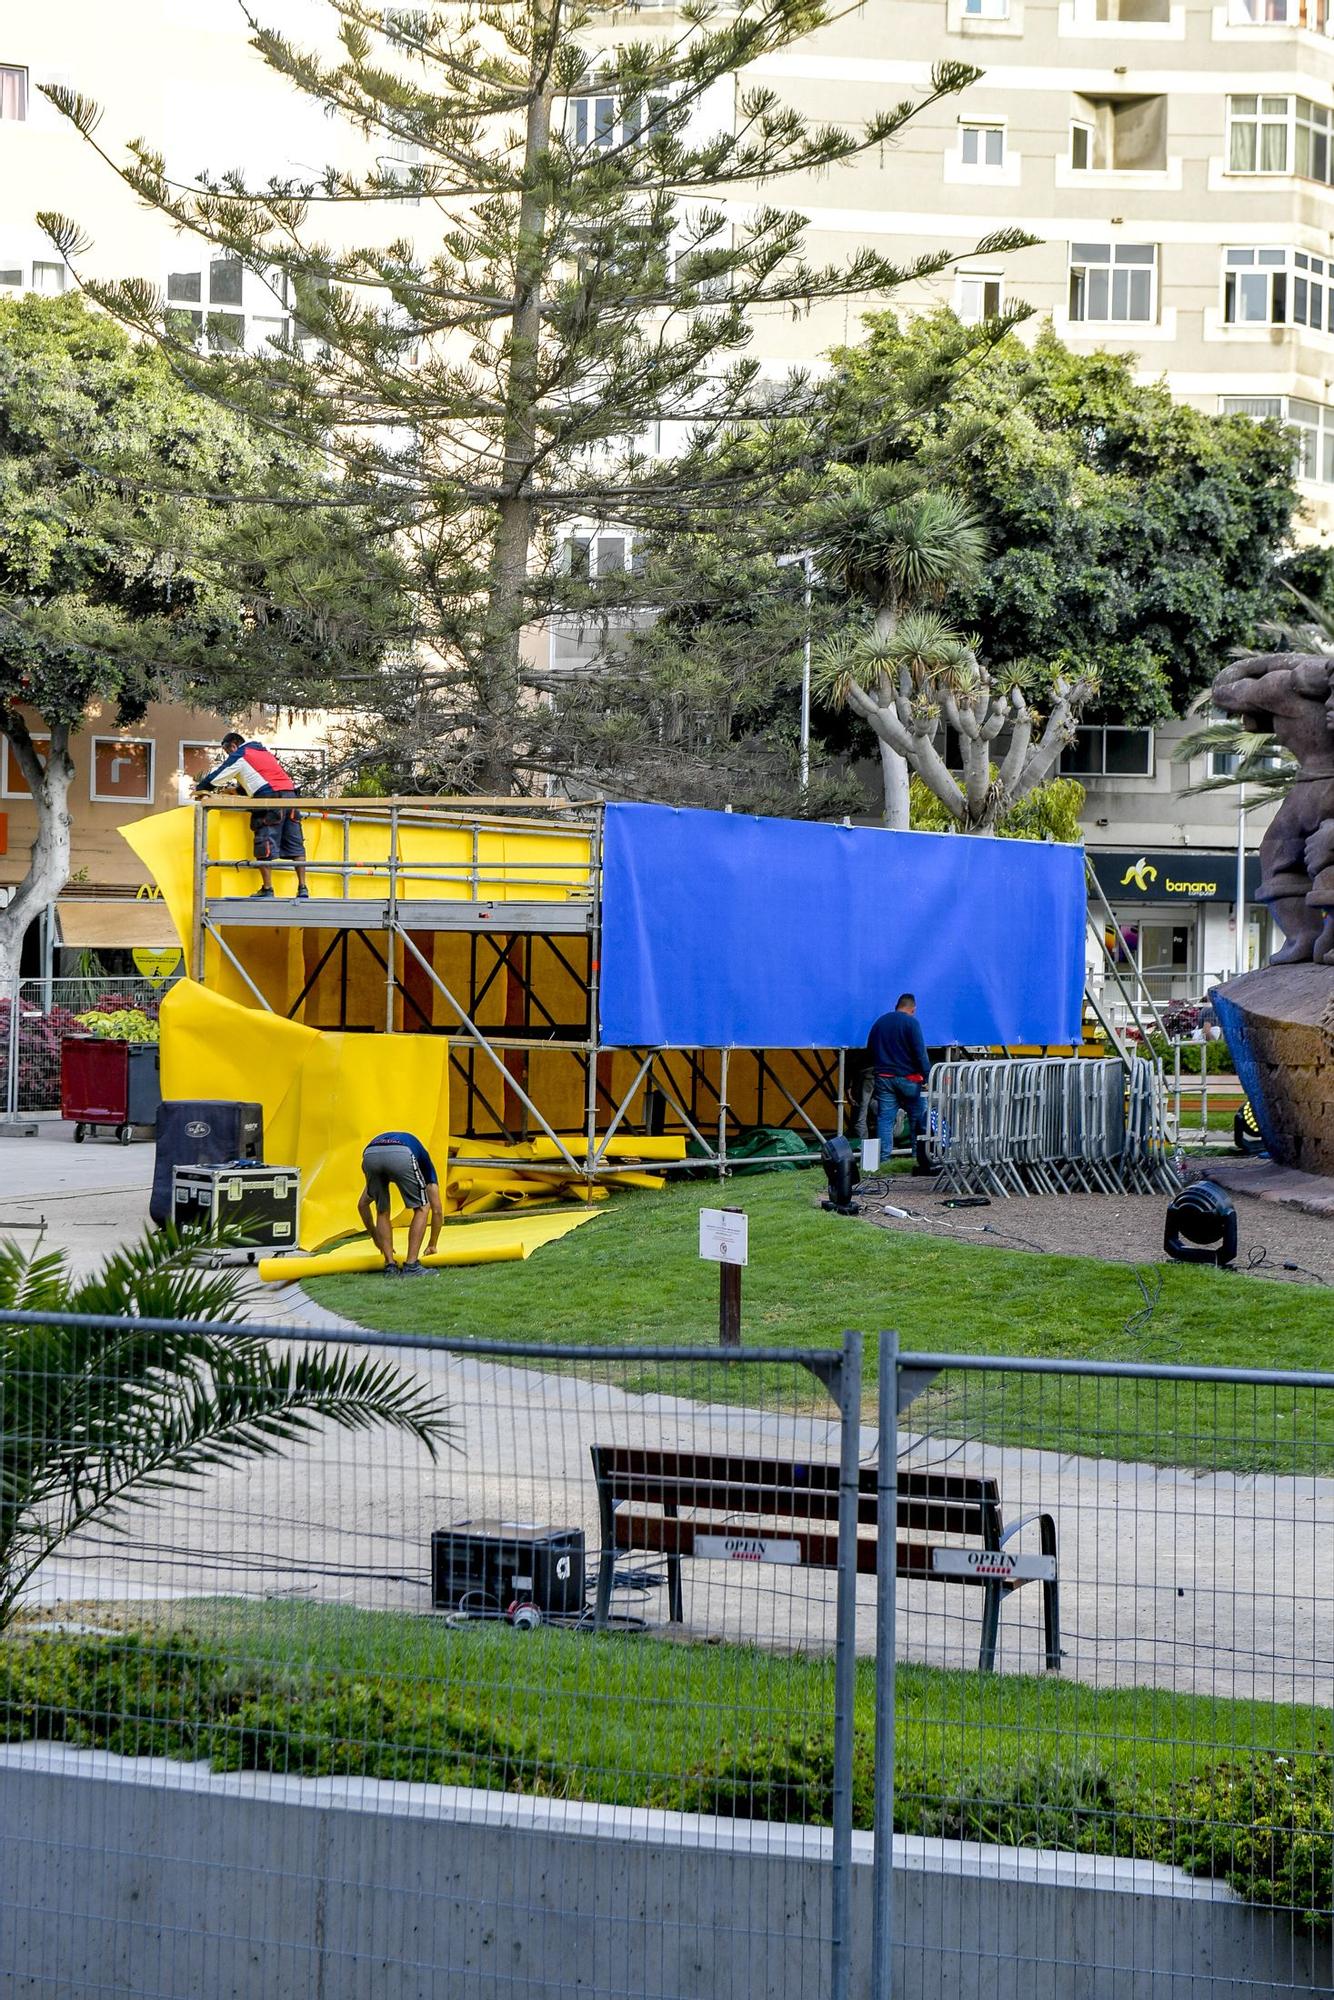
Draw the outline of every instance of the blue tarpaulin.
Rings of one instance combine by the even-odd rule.
[[[837,1048],[862,1046],[873,1019],[910,988],[929,1044],[1020,1045],[1077,1043],[1081,1027],[1086,899],[1083,850],[1078,846],[860,828],[630,804],[606,808],[602,890],[601,1023],[604,1044],[633,1047]]]

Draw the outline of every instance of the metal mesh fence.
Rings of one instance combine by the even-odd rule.
[[[628,1993],[669,1997],[727,1977],[798,1995],[847,1991],[853,1596],[845,1590],[844,1673],[838,1672],[840,1448],[855,1502],[857,1380],[837,1353],[820,1356],[820,1378],[793,1356],[453,1349],[329,1349],[330,1365],[394,1374],[307,1386],[310,1427],[287,1437],[248,1400],[236,1335],[199,1349],[180,1374],[252,1413],[252,1440],[275,1445],[150,1490],[113,1525],[99,1517],[46,1549],[44,1537],[89,1491],[126,1473],[113,1432],[150,1463],[154,1425],[207,1435],[209,1409],[188,1386],[163,1399],[145,1386],[121,1325],[77,1350],[41,1328],[5,1377],[8,1489],[31,1489],[27,1529],[0,1543],[0,1575],[21,1581],[0,1640],[3,1785],[14,1808],[0,1831],[0,1982],[46,1994]],[[773,1454],[833,1467],[819,1566],[764,1559],[735,1506],[703,1507],[708,1483],[762,1482]],[[353,1420],[397,1400],[437,1427],[435,1455],[410,1429]],[[320,1347],[275,1348],[295,1399]],[[691,1516],[678,1588],[672,1522]]]
[[[1334,1823],[1334,1377],[971,1359],[907,1356],[901,1376],[896,1459],[900,1537],[896,1601],[895,1816],[901,1855],[921,1869],[919,1901],[897,1934],[892,1965],[896,1993],[1074,1991],[1220,1994],[1330,1990]],[[927,1520],[922,1491],[948,1481],[951,1513]],[[976,1668],[994,1639],[994,1674]],[[1099,1903],[1080,1908],[1079,1884]]]
[[[0,1979],[13,1992],[52,1994],[500,1995],[757,1996],[1142,1995],[1211,2000],[1331,1991],[1334,1828],[1334,1377],[895,1354],[851,1335],[840,1352],[583,1348],[226,1332],[132,1320],[75,1327],[8,1314],[0,1395]],[[136,1473],[155,1480],[113,1521],[83,1508]]]
[[[16,996],[0,1000],[0,1043],[5,1049],[4,1078],[8,1115],[58,1112],[61,1105],[61,1052],[66,1039],[96,1031],[96,1023],[104,1022],[132,1041],[155,1039],[158,1012],[168,984],[141,978],[87,977],[21,981]]]

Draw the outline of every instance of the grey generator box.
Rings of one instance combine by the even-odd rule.
[[[585,1601],[585,1536],[581,1530],[552,1528],[492,1519],[468,1520],[431,1534],[432,1609],[480,1617],[501,1617],[515,1601],[535,1604],[544,1617],[574,1617],[583,1612]]]
[[[220,1165],[174,1167],[173,1175],[172,1220],[177,1228],[240,1229],[244,1245],[255,1248],[296,1249],[298,1240],[300,1176],[297,1167],[260,1164],[247,1161]]]

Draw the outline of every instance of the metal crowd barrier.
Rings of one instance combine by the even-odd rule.
[[[1159,1063],[1137,1059],[1128,1070],[1119,1059],[1094,1060],[1079,1058],[945,1061],[933,1067],[928,1093],[929,1147],[945,1190],[957,1193],[983,1193],[1003,1197],[1066,1192],[1173,1192],[1178,1185],[1164,1080]]]

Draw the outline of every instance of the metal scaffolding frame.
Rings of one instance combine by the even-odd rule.
[[[463,1087],[465,1113],[457,1137],[474,1137],[480,1111],[512,1140],[541,1134],[557,1148],[552,1162],[525,1161],[525,1173],[592,1179],[607,1166],[607,1146],[615,1135],[647,1130],[660,1105],[673,1111],[702,1153],[687,1163],[661,1163],[667,1171],[687,1165],[729,1171],[729,1141],[742,1126],[728,1095],[737,1056],[754,1060],[756,1124],[792,1127],[809,1134],[812,1159],[828,1132],[811,1113],[827,1106],[836,1134],[844,1133],[846,1050],[786,1050],[810,1083],[794,1095],[765,1050],[726,1046],[716,1050],[609,1046],[600,1037],[601,906],[604,811],[601,802],[356,799],[295,800],[304,816],[338,822],[342,858],[308,862],[312,875],[338,877],[340,894],[262,900],[218,894],[218,875],[253,870],[253,862],[209,857],[208,813],[256,810],[251,801],[212,798],[196,802],[192,974],[202,983],[210,941],[266,1012],[277,1012],[229,940],[228,933],[277,928],[333,932],[285,1015],[295,1017],[336,961],[339,981],[339,1027],[347,1028],[349,953],[368,951],[384,976],[385,1032],[443,1033],[451,1038],[451,1071]],[[528,1058],[543,1051],[572,1057],[583,1070],[581,1145],[555,1129],[527,1087]],[[586,836],[588,856],[576,866],[488,859],[484,851],[488,834]],[[580,1021],[557,1021],[536,988],[534,946],[548,952],[584,997]],[[439,931],[469,936],[467,1001],[447,982],[417,939]],[[423,862],[402,852],[403,833],[428,827],[463,832],[470,857],[464,862]],[[481,1005],[503,974],[521,1017],[496,1027],[478,1021]],[[384,827],[384,860],[354,859],[353,824]],[[613,1055],[633,1064],[630,1083],[617,1094],[604,1076]],[[423,982],[457,1018],[437,1025],[422,1003]],[[744,1164],[793,1163],[795,1154],[748,1155]],[[383,884],[384,896],[352,893],[368,879]],[[684,1069],[687,1089],[675,1088],[670,1069]],[[439,897],[418,894],[421,884],[439,885]],[[637,1122],[631,1108],[642,1089],[645,1099]],[[421,1025],[398,1027],[400,1010]],[[480,1078],[500,1086],[499,1104]],[[717,1055],[716,1076],[701,1058]],[[500,1156],[478,1166],[509,1164]]]

